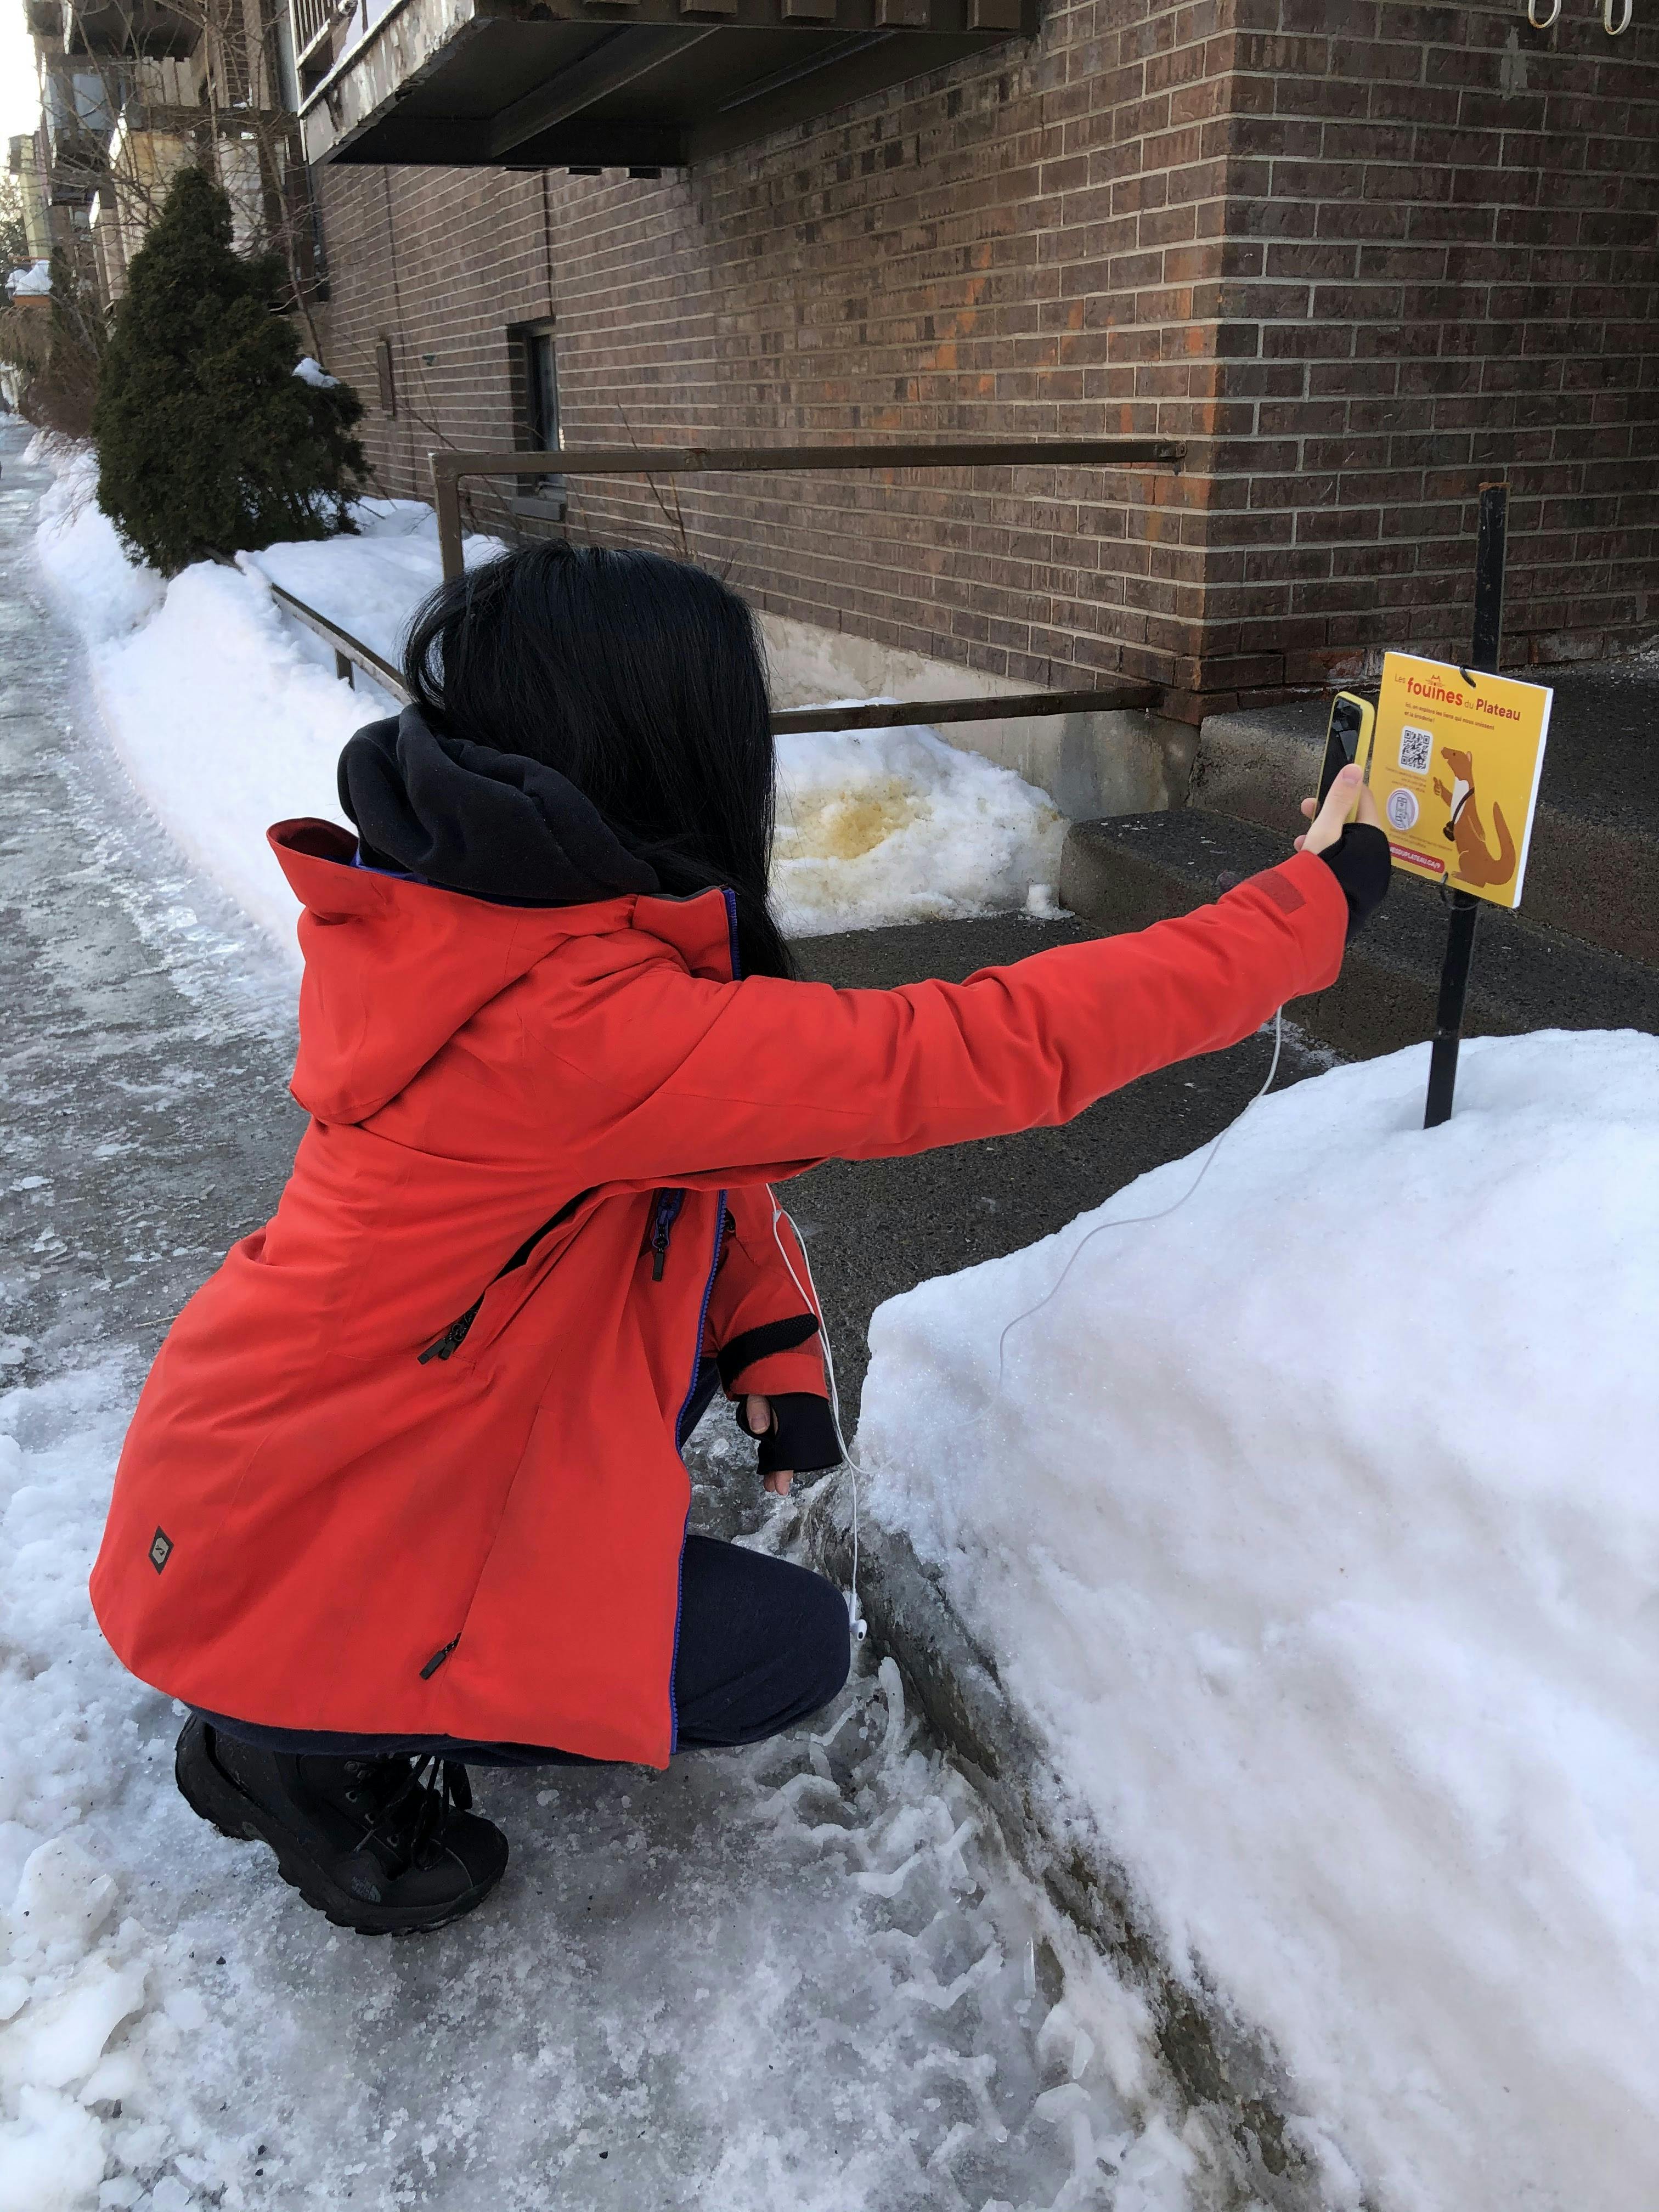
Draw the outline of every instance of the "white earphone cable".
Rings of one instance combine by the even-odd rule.
[[[769,1186],[766,1188],[772,1212],[772,1229],[775,1245],[798,1293],[819,1320],[821,1340],[829,1390],[829,1402],[834,1435],[851,1478],[851,1567],[848,1607],[853,1634],[861,1642],[868,1631],[858,1595],[860,1543],[859,1480],[864,1471],[844,1437],[832,1344],[816,1289],[804,1239],[794,1231],[807,1280],[804,1285],[781,1235],[780,1223],[786,1217]]]
[[[1109,1230],[1157,1222],[1178,1211],[1194,1196],[1226,1139],[1272,1087],[1279,1064],[1283,1037],[1283,1007],[1275,1012],[1273,1049],[1267,1074],[1260,1089],[1208,1146],[1197,1172],[1185,1191],[1170,1205],[1149,1214],[1118,1218],[1097,1224],[1074,1247],[1054,1285],[1036,1304],[1013,1317],[1005,1327],[999,1339],[997,1378],[999,1390],[1003,1378],[1006,1341],[1012,1330],[1034,1316],[1059,1294],[1078,1258],[1096,1237]]]
[[[859,1482],[865,1471],[845,1439],[833,1350],[802,1237],[795,1231],[806,1280],[803,1283],[781,1233],[781,1222],[787,1217],[769,1185],[773,1239],[795,1289],[818,1319],[834,1435],[851,1478],[851,1569],[848,1608],[853,1633],[861,1641],[868,1631],[857,1594],[860,1556]],[[1273,1048],[1267,1073],[1259,1090],[1207,1147],[1196,1174],[1182,1195],[1170,1205],[1149,1214],[1120,1218],[1096,1224],[1073,1249],[1053,1287],[1036,1304],[1015,1317],[1004,1328],[998,1343],[998,1382],[1000,1386],[1007,1338],[1013,1329],[1041,1311],[1060,1292],[1079,1256],[1090,1243],[1106,1230],[1146,1224],[1163,1219],[1182,1208],[1194,1194],[1229,1135],[1272,1088],[1280,1062],[1283,1038],[1283,1007],[1275,1012]]]

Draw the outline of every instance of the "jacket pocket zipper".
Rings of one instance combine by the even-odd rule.
[[[652,1280],[659,1283],[663,1279],[670,1243],[674,1225],[683,1208],[686,1194],[684,1189],[670,1188],[658,1192],[652,1226],[646,1246],[652,1254]]]
[[[461,1347],[477,1318],[489,1290],[511,1273],[525,1267],[538,1244],[551,1231],[568,1220],[593,1194],[591,1188],[577,1194],[527,1238],[501,1267],[471,1305],[455,1319],[418,1356],[419,1364],[425,1364],[435,1360],[447,1361]]]
[[[467,1310],[449,1324],[437,1339],[419,1354],[419,1364],[425,1364],[434,1360],[447,1361],[464,1342],[483,1303],[482,1294]]]

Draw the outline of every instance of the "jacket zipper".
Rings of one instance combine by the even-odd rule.
[[[652,1227],[647,1240],[647,1248],[652,1255],[652,1280],[658,1283],[663,1279],[672,1230],[684,1203],[684,1189],[669,1188],[658,1192]]]
[[[501,1268],[468,1309],[456,1318],[418,1356],[419,1364],[449,1360],[464,1343],[476,1319],[489,1290],[507,1275],[526,1265],[537,1245],[553,1230],[568,1220],[592,1194],[591,1188],[577,1194],[527,1238]]]
[[[483,1303],[482,1296],[465,1313],[451,1322],[436,1340],[419,1354],[419,1364],[425,1364],[435,1359],[447,1361],[463,1343]]]
[[[450,1358],[465,1340],[490,1287],[526,1262],[542,1237],[575,1212],[592,1193],[584,1190],[532,1235],[505,1264],[471,1307],[450,1325],[419,1357],[421,1364]],[[707,1319],[726,1228],[726,1191],[717,1195],[714,1249],[699,1310],[690,1382],[676,1422],[675,1435],[695,1389]],[[652,1278],[654,1283],[663,1279],[670,1240],[687,1195],[684,1188],[666,1188],[658,1192],[647,1245],[653,1255]],[[677,1586],[676,1615],[668,1683],[671,1752],[678,1747],[678,1711],[672,1686],[681,1629],[681,1596]],[[741,972],[738,952],[735,896],[729,889],[723,893],[726,909],[732,971],[734,980]],[[459,1646],[463,1631],[434,1653],[420,1671],[422,1680],[429,1680]],[[681,1540],[682,1564],[690,1514],[689,1501]]]
[[[465,1341],[490,1287],[526,1263],[536,1245],[553,1229],[569,1218],[592,1193],[585,1190],[547,1221],[515,1252],[469,1308],[457,1318],[418,1356],[420,1364],[448,1360]],[[651,1253],[653,1281],[662,1281],[673,1228],[683,1209],[686,1194],[682,1188],[658,1191],[646,1247]],[[446,1662],[461,1641],[459,1633],[434,1653],[420,1670],[420,1679],[428,1681]],[[717,1265],[725,1228],[724,1192],[720,1194],[714,1255]],[[698,1323],[697,1343],[701,1346],[714,1271],[712,1266]],[[678,1614],[677,1609],[676,1644],[678,1648]],[[671,1716],[673,1710],[671,1680]]]
[[[703,1338],[729,1218],[726,1207],[726,1192],[718,1193],[714,1246],[700,1306],[690,1381],[675,1423],[676,1448],[684,1466],[684,1450],[678,1441],[680,1426],[695,1391],[701,1363]],[[678,1719],[673,1683],[680,1639],[683,1595],[677,1573],[676,1616],[668,1683],[671,1753],[678,1747]],[[681,1570],[690,1509],[689,1494],[681,1540]],[[728,914],[732,907],[732,894],[727,893]]]

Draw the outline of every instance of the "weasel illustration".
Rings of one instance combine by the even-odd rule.
[[[1499,886],[1512,876],[1516,860],[1516,846],[1499,805],[1494,801],[1492,811],[1498,840],[1496,854],[1487,849],[1486,835],[1475,801],[1473,757],[1468,751],[1443,746],[1440,752],[1455,781],[1449,788],[1437,776],[1431,784],[1436,795],[1450,808],[1450,817],[1443,834],[1456,846],[1457,863],[1454,872],[1471,885],[1484,888]]]

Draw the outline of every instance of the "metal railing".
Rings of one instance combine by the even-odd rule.
[[[1178,471],[1186,458],[1183,445],[1155,439],[997,441],[911,445],[864,443],[760,447],[641,447],[576,448],[525,453],[441,449],[429,452],[444,577],[459,576],[463,565],[459,483],[466,477],[783,473],[878,470],[925,471],[992,466],[1081,465],[1109,468],[1158,468]]]
[[[770,718],[773,735],[891,727],[905,722],[957,723],[1060,715],[1074,712],[1142,708],[1154,704],[1158,692],[1151,684],[1128,683],[1074,691],[977,696],[933,701],[813,707],[775,710]],[[337,677],[351,683],[358,667],[400,704],[408,704],[410,696],[397,667],[342,626],[267,577],[262,579],[286,611],[334,648]]]
[[[329,28],[337,10],[338,0],[290,0],[290,15],[295,66],[307,59]]]
[[[1120,439],[1001,441],[906,446],[870,444],[775,447],[613,447],[521,453],[447,449],[430,453],[444,579],[454,579],[465,571],[459,483],[466,477],[786,472],[842,470],[933,470],[987,466],[1067,465],[1180,469],[1186,449],[1166,441]],[[1125,680],[1084,688],[775,710],[771,719],[774,735],[932,724],[984,722],[1149,708],[1158,702],[1158,687],[1145,682]],[[349,681],[359,667],[394,699],[406,704],[410,696],[396,667],[341,625],[266,577],[272,595],[296,618],[334,648],[337,672]]]
[[[352,633],[260,572],[261,577],[274,597],[297,620],[334,648],[337,677],[350,684],[354,667],[361,669],[401,704],[408,704],[410,696],[396,667]]]
[[[642,447],[573,448],[526,453],[446,449],[429,453],[444,578],[458,578],[465,569],[459,484],[465,477],[822,472],[1060,465],[1179,470],[1185,458],[1184,446],[1156,439],[1085,439],[1081,440],[995,441],[908,445],[871,443],[744,447]],[[1127,681],[1083,690],[900,702],[852,708],[809,708],[774,713],[774,734],[890,726],[902,724],[984,721],[1147,707],[1156,701],[1155,686]]]

